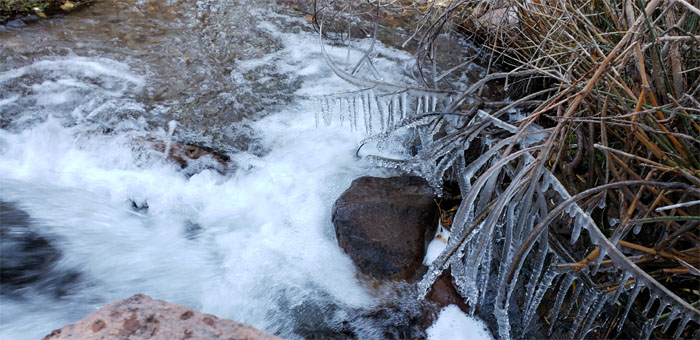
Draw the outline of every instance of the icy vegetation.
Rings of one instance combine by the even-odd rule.
[[[352,130],[363,130],[370,136],[363,141],[357,153],[381,166],[397,169],[426,178],[438,194],[442,194],[444,181],[453,181],[460,187],[462,200],[453,222],[446,245],[431,244],[426,261],[431,267],[420,283],[420,298],[424,298],[437,278],[450,268],[457,290],[474,313],[479,306],[492,306],[499,339],[519,338],[527,333],[545,296],[554,301],[554,306],[547,306],[550,332],[562,322],[570,323],[566,337],[581,339],[597,327],[614,328],[619,333],[633,303],[644,292],[648,302],[642,314],[649,318],[638,337],[647,340],[655,329],[674,329],[673,338],[678,339],[690,321],[700,324],[700,311],[673,293],[627,258],[616,244],[621,235],[606,237],[591,218],[591,212],[582,210],[581,200],[596,196],[593,206],[604,204],[604,190],[644,185],[644,181],[626,181],[600,186],[572,196],[544,164],[543,158],[560,132],[557,128],[541,128],[526,120],[508,120],[506,113],[513,112],[510,107],[488,110],[479,108],[482,101],[475,94],[484,83],[480,82],[459,91],[425,88],[408,81],[404,84],[388,82],[372,68],[372,58],[382,54],[371,45],[343,61],[330,57],[321,38],[323,53],[332,70],[342,79],[356,86],[357,90],[317,98],[317,124],[328,126],[347,123]],[[576,262],[570,250],[573,244],[581,245],[585,238],[588,255],[584,261]],[[570,238],[566,240],[549,235],[549,229],[562,224],[571,226]],[[604,309],[620,302],[624,307],[621,317],[601,316]],[[691,190],[697,197],[698,190],[684,184],[653,182],[659,188]],[[593,282],[591,278],[600,272],[608,273],[606,282]],[[573,315],[573,322],[562,320]]]

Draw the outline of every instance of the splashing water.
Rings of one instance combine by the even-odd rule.
[[[49,270],[24,286],[3,289],[0,339],[35,339],[79,318],[108,302],[140,292],[250,324],[285,337],[298,338],[307,333],[342,329],[342,323],[351,320],[353,334],[361,338],[381,337],[387,325],[356,316],[358,310],[371,308],[378,303],[355,277],[353,265],[336,244],[330,218],[331,204],[356,176],[387,174],[353,156],[361,136],[345,127],[315,128],[313,101],[306,96],[349,90],[349,86],[329,72],[321,56],[315,34],[289,29],[289,25],[304,26],[304,21],[273,13],[263,7],[255,10],[265,18],[250,29],[273,43],[243,51],[233,70],[216,71],[215,79],[229,81],[229,85],[204,81],[180,96],[158,93],[165,83],[182,81],[193,74],[160,74],[161,67],[135,39],[129,53],[101,42],[82,28],[84,46],[51,30],[61,26],[55,20],[16,35],[60,35],[55,47],[71,51],[61,56],[44,47],[42,55],[27,48],[24,59],[10,53],[22,50],[16,38],[0,50],[9,62],[0,68],[0,184],[4,215],[9,208],[28,214],[22,233],[42,238],[56,254]],[[187,175],[168,158],[172,140],[192,139],[226,152],[230,159],[227,171],[217,171],[214,157],[200,157],[200,171]],[[209,113],[212,103],[230,95],[236,100]],[[78,14],[65,25],[98,25]],[[92,15],[114,15],[105,4],[95,4]],[[233,4],[221,3],[216,11],[201,7],[198,13],[219,13]],[[195,24],[184,19],[171,21],[165,26]],[[392,67],[393,62],[383,59],[377,67]],[[166,141],[165,153],[153,145]],[[199,46],[189,41],[184,53]],[[250,84],[271,84],[263,90]],[[395,58],[409,58],[395,50]],[[0,32],[1,39],[10,39],[6,32]],[[3,253],[3,259],[20,255]],[[105,30],[116,24],[105,22]],[[279,75],[280,81],[267,78]]]

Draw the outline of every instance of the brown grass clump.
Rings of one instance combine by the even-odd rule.
[[[542,98],[544,102],[519,123],[521,127],[536,123],[554,129],[538,158],[565,183],[572,195],[589,189],[627,181],[648,181],[646,185],[624,186],[603,190],[580,203],[581,207],[606,206],[593,214],[599,228],[627,255],[629,260],[667,288],[690,306],[697,307],[700,300],[700,198],[687,190],[662,188],[653,183],[681,183],[700,190],[700,6],[689,1],[529,0],[457,1],[428,7],[423,18],[433,25],[424,25],[418,36],[435,36],[434,27],[443,26],[440,22],[456,24],[458,30],[471,34],[490,50],[490,62],[516,71],[531,70],[535,75],[510,79],[511,85],[532,92],[543,87],[554,90]],[[595,247],[579,255],[577,262],[558,266],[580,269],[597,256]],[[590,275],[592,284],[610,279],[604,274]],[[607,283],[606,290],[613,291],[621,284],[631,283]],[[691,331],[679,330],[681,337]]]

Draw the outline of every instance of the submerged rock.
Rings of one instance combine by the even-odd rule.
[[[205,314],[195,311],[188,307],[177,305],[161,300],[153,299],[141,293],[128,298],[114,302],[103,307],[75,323],[67,325],[60,329],[55,330],[43,340],[76,339],[86,340],[95,339],[211,339],[248,339],[269,340],[282,339],[250,326],[227,319],[220,319],[213,315]]]
[[[50,270],[51,266],[60,256],[60,252],[56,249],[43,237],[29,230],[30,218],[26,212],[17,208],[10,203],[0,202],[0,245],[2,252],[0,271],[0,285],[2,285],[2,292],[5,293],[42,279]]]
[[[31,230],[32,220],[28,214],[11,203],[0,201],[0,252],[0,293],[5,294],[16,294],[31,284],[40,283],[48,288],[56,289],[56,293],[60,294],[64,287],[61,286],[69,282],[75,273],[66,276],[53,270],[54,265],[61,258],[61,253],[44,237]]]
[[[165,142],[157,140],[149,140],[153,149],[159,152],[164,152],[168,149],[168,155],[167,159],[177,164],[190,175],[192,175],[206,169],[213,169],[220,173],[225,173],[230,159],[225,155],[205,146],[200,146],[173,141],[169,144]]]
[[[338,199],[333,206],[332,221],[335,227],[338,244],[352,259],[361,272],[379,279],[402,280],[412,280],[417,271],[421,266],[427,244],[434,234],[438,221],[438,210],[435,201],[436,197],[426,181],[418,177],[404,176],[388,178],[362,177],[354,180],[349,188]]]
[[[52,244],[53,240],[34,231],[37,227],[29,214],[13,203],[0,201],[0,294],[15,296],[20,296],[26,293],[44,293],[59,296],[64,295],[79,278],[80,274],[76,271],[64,268],[56,268],[62,253]]]

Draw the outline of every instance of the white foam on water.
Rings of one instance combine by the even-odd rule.
[[[429,327],[426,331],[428,340],[491,340],[495,339],[488,332],[484,323],[477,319],[469,316],[460,310],[458,306],[454,305],[448,305],[441,310],[437,319],[434,324]]]

